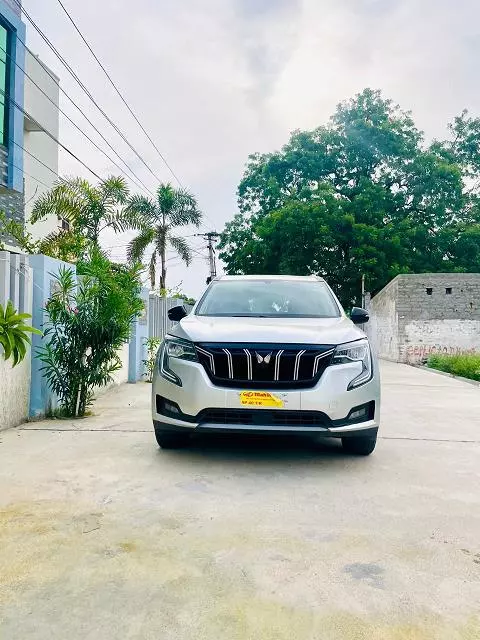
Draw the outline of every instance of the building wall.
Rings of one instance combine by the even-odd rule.
[[[25,65],[27,76],[25,87],[25,110],[33,119],[26,118],[24,125],[24,142],[25,152],[24,156],[25,180],[25,219],[29,220],[35,200],[53,186],[57,178],[58,170],[58,144],[42,131],[42,127],[58,138],[59,132],[59,80],[38,58],[27,51]],[[51,217],[34,225],[26,224],[35,239],[41,238],[58,229],[59,222],[56,216]],[[39,123],[40,128],[33,120]]]
[[[0,430],[16,426],[25,421],[29,414],[30,385],[31,369],[31,349],[27,354],[24,360],[14,368],[12,362],[3,360],[3,348],[0,346]],[[8,300],[12,300],[16,309],[23,313],[32,313],[32,290],[33,286],[32,273],[26,256],[21,256],[4,251],[0,251],[0,304],[5,306]]]
[[[0,208],[11,218],[21,223],[24,221],[23,174],[23,113],[19,107],[23,108],[24,102],[24,74],[19,70],[24,68],[25,49],[22,43],[25,42],[26,28],[21,20],[19,7],[10,0],[0,0],[0,23],[10,32],[10,45],[6,54],[2,53],[9,70],[9,80],[7,89],[11,100],[4,98],[9,111],[5,145],[0,145]],[[2,237],[4,244],[13,248],[15,245],[10,237]]]
[[[29,351],[24,360],[13,369],[11,361],[4,361],[3,354],[0,358],[0,430],[20,425],[26,420],[29,414],[31,356]]]
[[[2,23],[9,31],[11,35],[11,43],[7,63],[9,67],[9,91],[11,100],[7,101],[9,105],[7,157],[8,162],[7,173],[7,187],[23,194],[23,128],[24,116],[22,111],[24,104],[24,75],[21,70],[25,64],[25,49],[24,45],[26,34],[25,24],[22,22],[18,6],[12,7],[13,2],[6,0],[0,0],[0,16]]]
[[[372,345],[372,349],[379,357],[397,362],[399,356],[397,300],[398,296],[398,280],[394,279],[376,296],[366,305],[370,313],[370,320],[364,327]]]
[[[21,15],[21,10],[17,3],[13,0],[4,0],[4,4],[10,8],[13,12],[19,16]],[[19,0],[21,6],[22,3],[21,0]]]
[[[367,330],[377,348],[380,357],[410,363],[417,363],[425,360],[433,353],[460,353],[476,351],[480,352],[480,274],[422,274],[402,275],[397,277],[371,300],[369,308],[371,317],[371,323]]]

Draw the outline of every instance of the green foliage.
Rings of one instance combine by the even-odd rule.
[[[75,263],[87,250],[87,246],[88,242],[86,237],[79,233],[74,231],[59,230],[48,235],[40,240],[35,240],[30,232],[28,232],[23,225],[14,220],[8,220],[3,212],[0,212],[0,236],[4,236],[8,235],[12,237],[20,249],[29,254],[43,254],[66,262]],[[3,244],[0,241],[0,250]]]
[[[77,263],[78,285],[71,269],[62,269],[57,277],[57,290],[45,305],[49,320],[45,332],[46,344],[37,355],[43,363],[42,370],[49,386],[59,398],[64,416],[81,417],[93,400],[95,387],[103,386],[111,382],[113,373],[121,367],[118,351],[122,345],[129,340],[131,323],[143,311],[143,302],[139,295],[141,286],[139,268],[112,264],[97,248],[93,248],[88,258]]]
[[[58,183],[49,191],[35,201],[30,222],[35,223],[53,215],[68,222],[72,231],[85,237],[89,244],[98,245],[100,234],[104,229],[111,228],[116,232],[120,232],[137,225],[134,216],[126,211],[124,207],[129,196],[129,190],[126,181],[120,177],[110,177],[93,187],[86,179],[76,177],[65,179]]]
[[[193,306],[196,302],[196,300],[190,297],[183,292],[181,288],[182,282],[174,287],[165,289],[159,289],[159,294],[161,297],[172,298],[180,300],[184,302],[189,305]]]
[[[151,383],[153,379],[153,374],[155,366],[158,349],[162,341],[160,338],[148,338],[145,342],[147,349],[147,359],[142,361],[146,369],[147,382]]]
[[[138,235],[131,241],[128,247],[128,256],[131,261],[138,262],[142,261],[145,253],[150,245],[154,247],[150,257],[149,268],[151,288],[155,289],[157,258],[161,261],[160,289],[166,289],[166,255],[167,247],[171,246],[187,266],[191,263],[191,250],[185,239],[173,233],[174,229],[188,225],[194,225],[198,227],[202,220],[202,216],[195,198],[187,191],[183,189],[176,189],[170,184],[160,184],[157,190],[157,197],[155,201],[139,195],[132,196],[125,211],[127,216],[136,221],[140,230]]]
[[[427,363],[428,367],[473,380],[480,381],[480,354],[468,354],[448,355],[434,354],[429,357]]]
[[[22,225],[15,221],[6,219],[5,214],[0,213],[0,236],[11,235],[22,250],[31,254],[44,254],[71,263],[81,260],[88,254],[89,246],[98,246],[100,233],[107,228],[120,232],[130,228],[137,228],[138,224],[135,215],[124,208],[129,196],[129,189],[123,178],[111,177],[94,186],[82,178],[62,179],[49,191],[38,198],[34,205],[30,222],[34,224],[50,216],[54,216],[69,223],[69,230],[60,229],[37,241]]]
[[[346,307],[359,302],[362,273],[366,278],[366,288],[374,294],[397,274],[413,272],[480,271],[480,120],[470,119],[465,112],[451,125],[452,141],[425,144],[410,115],[375,91],[367,89],[352,100],[340,104],[327,125],[308,132],[295,132],[280,152],[250,156],[238,193],[240,212],[225,227],[219,246],[227,273],[273,273],[316,274],[327,277]]]
[[[25,320],[31,318],[31,315],[26,313],[18,314],[15,309],[12,302],[8,300],[5,310],[0,303],[0,344],[3,348],[3,354],[4,360],[12,359],[14,367],[24,359],[26,354],[27,348],[31,341],[28,333],[41,334],[40,331],[26,324]]]

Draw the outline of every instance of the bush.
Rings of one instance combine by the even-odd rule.
[[[62,269],[57,278],[57,290],[46,304],[49,321],[45,332],[46,346],[39,350],[38,357],[43,363],[42,370],[49,386],[59,398],[63,415],[67,417],[82,417],[94,398],[94,388],[111,383],[113,373],[121,367],[118,351],[122,345],[129,340],[132,321],[141,314],[143,303],[139,295],[141,286],[138,268],[112,264],[99,250],[94,249],[89,260],[78,262],[77,272],[80,276],[78,285],[71,269]]]
[[[444,355],[436,354],[429,357],[427,364],[428,367],[462,377],[468,378],[473,380],[480,381],[480,354],[472,354]]]
[[[12,302],[8,300],[5,310],[0,303],[0,344],[3,348],[3,356],[4,360],[12,359],[14,367],[25,358],[28,345],[32,343],[28,333],[41,334],[40,331],[26,324],[25,320],[31,318],[31,315],[26,313],[18,314],[14,307]]]
[[[147,350],[147,360],[142,361],[146,369],[146,373],[144,374],[147,378],[147,382],[151,383],[153,380],[153,375],[156,362],[156,358],[159,347],[162,341],[160,338],[147,338],[145,343]]]

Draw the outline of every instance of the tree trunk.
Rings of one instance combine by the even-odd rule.
[[[166,290],[166,272],[167,274],[166,265],[166,261],[165,248],[162,249],[160,257],[161,259],[161,267],[160,286],[160,290]]]
[[[78,411],[78,417],[84,417],[85,415],[87,403],[88,391],[88,387],[86,383],[85,383],[81,385],[80,396]]]

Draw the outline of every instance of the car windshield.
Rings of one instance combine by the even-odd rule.
[[[199,303],[196,314],[202,316],[269,317],[308,317],[323,318],[338,317],[341,313],[335,300],[326,284],[320,281],[263,279],[261,280],[226,280],[213,283]]]

